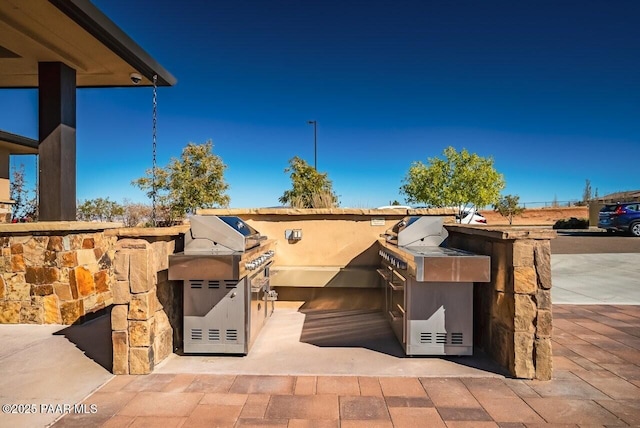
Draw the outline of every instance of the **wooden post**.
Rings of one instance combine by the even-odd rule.
[[[41,62],[38,69],[39,91],[39,221],[76,221],[76,71],[61,62]]]

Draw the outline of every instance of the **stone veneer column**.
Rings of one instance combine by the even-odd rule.
[[[449,246],[491,256],[492,278],[489,284],[475,284],[474,295],[474,326],[475,344],[480,346],[515,377],[531,379],[548,380],[552,378],[552,352],[551,345],[552,323],[550,242],[555,235],[555,231],[528,231],[512,229],[492,230],[455,226],[450,228]]]
[[[153,371],[155,363],[161,361],[171,353],[173,342],[173,331],[162,305],[158,300],[157,291],[158,266],[163,264],[161,260],[156,261],[154,245],[143,239],[121,239],[116,245],[114,268],[116,282],[113,287],[114,306],[112,312],[113,374],[147,374]],[[160,254],[158,258],[166,258],[166,253]]]
[[[513,328],[514,340],[514,358],[512,372],[516,377],[546,380],[550,379],[552,374],[551,341],[552,318],[550,290],[551,286],[550,259],[550,242],[546,240],[523,239],[514,241],[510,246],[512,249],[513,267],[512,283],[508,281],[504,296],[509,299],[513,298],[514,318]],[[511,295],[511,283],[513,291]]]

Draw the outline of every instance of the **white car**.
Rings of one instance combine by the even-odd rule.
[[[485,217],[481,215],[475,210],[462,210],[462,219],[459,213],[456,217],[456,223],[465,224],[475,225],[482,224],[486,225],[487,221]]]

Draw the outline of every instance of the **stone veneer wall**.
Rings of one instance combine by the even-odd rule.
[[[556,235],[555,231],[545,230],[506,228],[493,230],[451,225],[447,227],[449,231],[448,246],[491,256],[491,282],[487,284],[477,284],[474,288],[474,343],[483,349],[514,376],[520,378],[547,380],[552,378],[552,350],[551,346],[552,320],[550,242]]]
[[[168,280],[168,255],[182,247],[180,236],[188,227],[141,229],[127,229],[118,224],[74,222],[42,222],[0,225],[0,323],[46,324],[73,324],[82,321],[85,316],[111,306],[113,354],[113,374],[146,374],[152,372],[155,364],[161,361],[182,343],[182,283]]]
[[[116,237],[105,235],[104,226],[98,229],[95,225],[72,222],[64,222],[51,227],[47,223],[6,225],[0,230],[0,246],[2,250],[0,258],[0,323],[51,324],[72,324],[81,320],[84,316],[102,309],[112,304],[111,279],[113,275],[112,263]]]
[[[155,365],[164,359],[182,344],[182,282],[168,280],[168,256],[183,246],[178,234],[189,228],[157,228],[155,229],[121,229],[117,231],[119,239],[115,247],[113,297],[113,306],[111,315],[113,353],[113,374],[147,374],[153,372]]]

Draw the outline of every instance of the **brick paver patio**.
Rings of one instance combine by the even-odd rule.
[[[56,422],[55,427],[240,427],[263,426],[286,427],[517,427],[640,426],[640,306],[588,306],[554,305],[554,380],[546,382],[503,378],[426,378],[303,376],[276,376],[165,374],[142,376],[117,376],[87,399],[84,403],[97,405],[96,414],[68,415]]]

